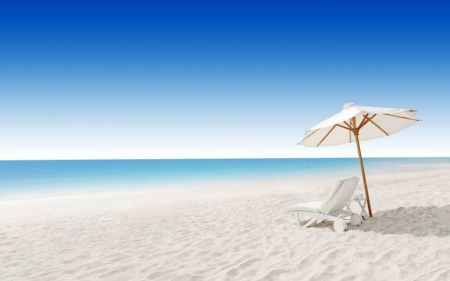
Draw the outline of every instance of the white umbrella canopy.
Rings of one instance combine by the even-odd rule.
[[[361,141],[373,139],[391,135],[404,129],[414,124],[419,121],[416,117],[416,110],[359,106],[349,103],[344,106],[342,111],[313,127],[305,133],[304,139],[298,144],[304,146],[316,147],[321,146],[331,146],[355,142],[356,139],[353,133],[349,128],[354,129],[354,118],[356,118],[356,128],[359,128],[359,140]]]
[[[307,131],[303,139],[298,145],[313,147],[326,146],[331,146],[348,143],[356,142],[364,184],[369,215],[372,216],[371,206],[360,146],[360,141],[373,139],[391,135],[404,129],[414,124],[419,121],[416,117],[416,110],[359,106],[352,103],[346,103],[342,111],[320,123]]]

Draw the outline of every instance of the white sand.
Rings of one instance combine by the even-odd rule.
[[[331,223],[323,223],[307,229],[300,228],[294,224],[294,217],[285,211],[285,207],[302,202],[320,200],[328,190],[321,187],[314,191],[285,195],[248,196],[235,198],[231,196],[218,200],[178,200],[169,204],[156,204],[149,194],[94,196],[0,202],[0,280],[249,280],[450,280],[450,168],[405,174],[371,177],[370,186],[375,216],[358,227],[350,226],[346,233],[334,233]]]

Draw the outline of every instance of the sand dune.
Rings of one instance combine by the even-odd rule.
[[[0,280],[238,280],[450,280],[450,168],[431,171],[373,178],[370,183],[374,213],[374,217],[358,227],[350,226],[346,233],[334,233],[331,223],[325,223],[306,229],[296,227],[294,217],[285,211],[285,207],[301,202],[320,200],[328,190],[321,188],[314,191],[285,195],[269,195],[208,201],[179,201],[155,208],[142,195],[138,198],[111,196],[98,196],[4,202],[0,204]]]

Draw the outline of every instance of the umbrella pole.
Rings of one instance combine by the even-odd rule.
[[[368,208],[369,216],[372,217],[372,213],[370,200],[367,183],[364,166],[362,156],[360,145],[359,136],[359,132],[355,130],[354,134],[357,146],[360,164],[365,190],[365,192],[367,203]]]

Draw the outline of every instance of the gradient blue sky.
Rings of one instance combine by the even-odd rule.
[[[57,1],[11,1],[3,4],[0,13],[0,159],[157,158],[302,157],[357,157],[354,144],[318,149],[295,146],[302,138],[305,130],[340,110],[346,101],[366,105],[418,109],[420,118],[426,120],[390,137],[362,143],[365,156],[450,156],[450,16],[450,5],[440,2],[347,1],[269,2],[162,1],[145,3],[135,2]]]

